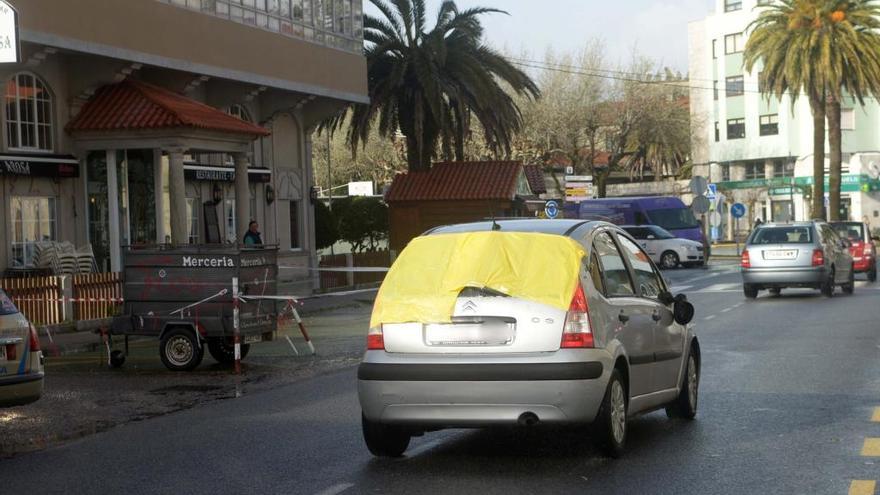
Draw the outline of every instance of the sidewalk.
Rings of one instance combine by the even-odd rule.
[[[732,258],[739,259],[743,244],[739,245],[740,252],[737,252],[737,245],[733,243],[720,243],[711,245],[711,254],[710,259],[730,259]]]

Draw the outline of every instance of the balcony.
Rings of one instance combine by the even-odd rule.
[[[157,0],[161,2],[201,12],[242,24],[329,47],[355,53],[363,53],[363,19],[362,0]]]

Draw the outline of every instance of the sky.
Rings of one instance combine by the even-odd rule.
[[[510,15],[492,14],[483,17],[487,41],[496,47],[519,55],[524,49],[536,60],[541,60],[549,48],[558,53],[576,51],[592,38],[603,41],[610,66],[626,65],[634,51],[652,58],[662,65],[687,73],[687,26],[690,21],[702,19],[714,9],[715,0],[456,0],[459,8],[477,6],[498,8],[507,11]],[[432,19],[443,0],[427,0]],[[366,11],[374,15],[378,13],[368,0],[364,0]]]

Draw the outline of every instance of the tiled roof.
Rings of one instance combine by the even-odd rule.
[[[449,162],[437,163],[428,171],[406,172],[396,176],[386,196],[387,202],[404,201],[467,200],[513,200],[516,194],[517,179],[523,168],[520,161],[487,161],[485,162]]]
[[[222,111],[160,87],[133,80],[126,81],[101,87],[83,107],[78,115],[68,123],[66,129],[70,132],[109,131],[121,131],[180,128],[199,129],[248,135],[256,137],[268,135],[269,131],[261,127],[229,115]]]
[[[527,165],[523,167],[531,190],[536,195],[543,194],[547,192],[543,171],[540,166],[534,165]]]

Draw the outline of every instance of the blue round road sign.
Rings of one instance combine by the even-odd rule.
[[[740,203],[736,203],[731,206],[731,215],[735,218],[741,218],[745,216],[746,212],[746,206]]]
[[[558,205],[556,201],[551,201],[546,202],[544,211],[546,216],[550,219],[554,219],[558,216],[559,212]]]

